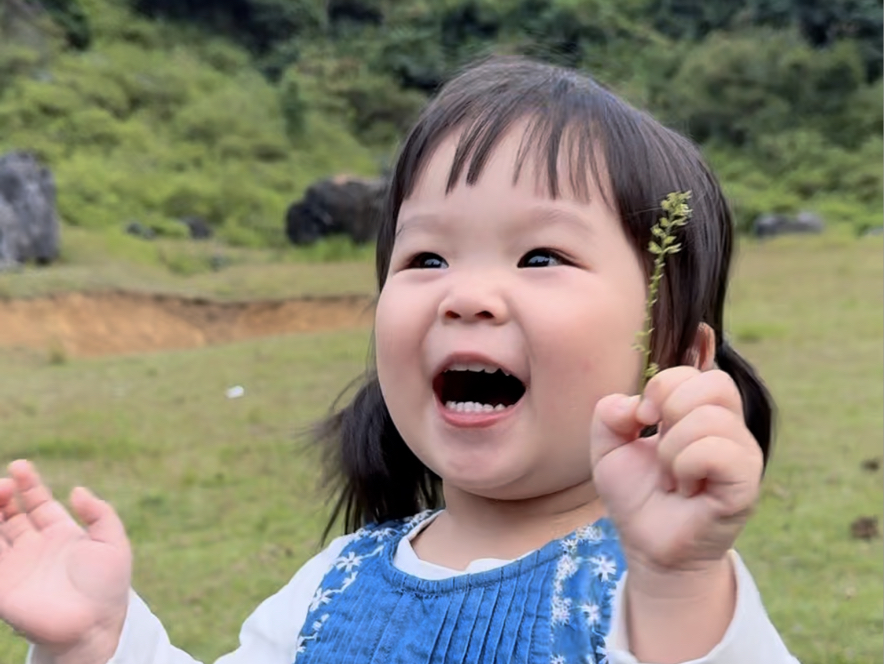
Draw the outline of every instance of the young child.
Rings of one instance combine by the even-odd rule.
[[[753,507],[771,441],[772,402],[750,366],[725,342],[722,322],[734,230],[721,190],[694,145],[578,73],[514,57],[476,65],[448,84],[429,105],[404,143],[391,183],[377,244],[376,364],[351,403],[319,429],[340,484],[333,522],[342,517],[348,530],[302,568],[284,589],[263,603],[242,627],[240,647],[218,664],[445,663],[794,663],[765,612],[751,577],[732,547]],[[180,664],[193,660],[170,644],[164,628],[130,587],[131,554],[123,526],[110,506],[78,488],[70,501],[85,530],[54,500],[29,463],[18,460],[0,483],[0,616],[33,643],[32,664]],[[633,347],[643,324],[652,257],[646,249],[668,193],[692,191],[693,218],[680,231],[681,251],[669,257],[654,314],[653,357],[663,370],[641,389],[641,354]]]

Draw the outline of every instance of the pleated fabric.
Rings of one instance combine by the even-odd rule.
[[[605,639],[610,629],[614,591],[626,567],[614,526],[605,518],[497,569],[428,581],[405,573],[394,566],[394,556],[400,540],[431,513],[426,512],[411,518],[363,528],[343,550],[317,589],[299,639],[295,664],[351,663],[356,664],[606,664]]]

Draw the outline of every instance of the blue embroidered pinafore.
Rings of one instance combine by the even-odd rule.
[[[316,591],[298,641],[295,664],[571,664],[607,664],[605,640],[610,629],[613,595],[626,565],[613,525],[605,518],[499,568],[437,580],[426,580],[402,572],[394,566],[394,555],[401,539],[431,514],[427,511],[409,519],[364,527],[342,551]]]

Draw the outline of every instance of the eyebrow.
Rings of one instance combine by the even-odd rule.
[[[514,223],[520,231],[540,223],[546,225],[567,225],[583,233],[593,234],[592,224],[588,223],[577,214],[561,207],[547,204],[537,204],[528,208],[525,214]],[[443,216],[430,212],[418,212],[405,217],[398,225],[395,236],[397,238],[406,230],[417,228],[426,227],[431,230],[443,223]]]

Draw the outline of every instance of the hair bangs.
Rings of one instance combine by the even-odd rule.
[[[483,65],[462,75],[447,86],[426,110],[403,146],[391,186],[394,219],[402,200],[409,196],[439,144],[454,133],[460,133],[446,186],[449,192],[462,182],[472,186],[476,183],[500,141],[512,131],[523,130],[522,142],[514,168],[513,181],[518,181],[528,158],[535,161],[538,184],[553,198],[567,195],[587,202],[590,196],[589,177],[604,191],[599,148],[603,145],[608,129],[606,120],[617,116],[608,106],[618,101],[594,81],[559,70],[540,71],[535,67],[526,68],[520,60],[497,59],[494,63],[495,74],[492,78]],[[507,76],[500,76],[500,68],[506,69]]]

